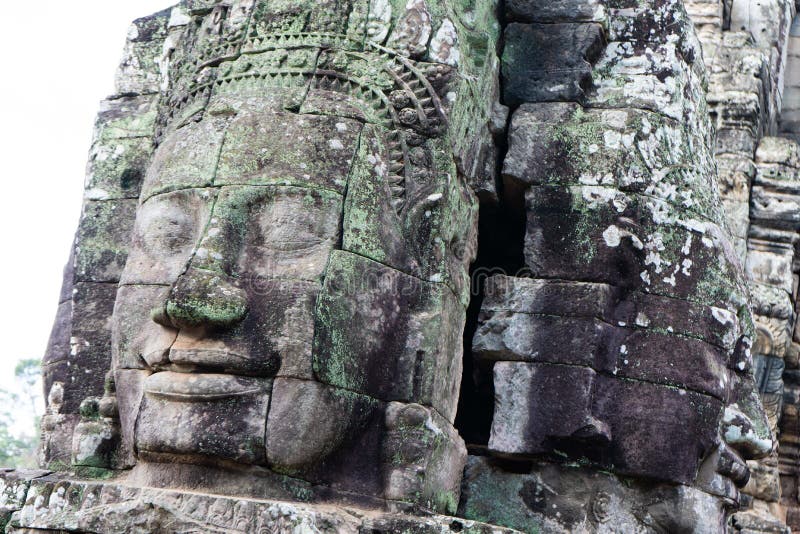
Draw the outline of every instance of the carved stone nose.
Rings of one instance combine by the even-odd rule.
[[[177,328],[206,326],[204,327],[221,328],[230,327],[241,321],[247,315],[247,302],[246,293],[232,283],[226,275],[218,272],[195,268],[191,268],[176,281],[162,310],[154,310],[152,316],[156,322]]]

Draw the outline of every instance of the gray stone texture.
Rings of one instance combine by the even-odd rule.
[[[170,530],[216,533],[285,532],[298,531],[351,534],[367,532],[386,534],[403,531],[419,533],[464,532],[472,534],[512,534],[519,531],[474,521],[438,515],[420,517],[413,514],[393,513],[380,513],[365,514],[356,508],[333,506],[322,508],[308,504],[188,493],[161,489],[128,487],[111,481],[79,481],[35,471],[2,473],[0,480],[0,511],[17,512],[8,531],[15,533],[39,533],[57,529],[62,532],[144,533],[157,531],[167,525]]]
[[[64,462],[86,476],[107,473],[165,487],[211,480],[213,471],[229,481],[226,492],[239,493],[254,479],[253,494],[332,501],[455,512],[466,449],[453,425],[461,376],[463,331],[470,294],[469,265],[476,255],[477,204],[468,182],[496,201],[494,138],[503,135],[503,108],[499,103],[499,28],[489,22],[491,2],[470,7],[413,2],[405,6],[372,6],[367,2],[301,2],[293,7],[250,1],[185,3],[132,24],[117,80],[117,93],[102,104],[90,155],[83,214],[46,363],[45,385],[50,390],[43,463]]]
[[[487,449],[499,472],[514,480],[510,462],[565,458],[623,475],[691,484],[723,500],[737,501],[748,476],[744,460],[769,455],[774,437],[756,394],[750,350],[753,334],[747,282],[742,267],[751,233],[750,186],[757,173],[754,156],[761,129],[744,127],[760,113],[734,103],[751,80],[732,81],[730,95],[714,95],[714,119],[723,125],[716,146],[705,97],[710,77],[724,91],[723,66],[705,70],[703,54],[722,64],[707,45],[713,32],[722,32],[725,8],[690,2],[691,20],[680,2],[662,2],[658,7],[637,3],[607,6],[606,43],[586,65],[582,91],[553,98],[523,97],[515,84],[506,85],[506,103],[521,104],[512,114],[502,175],[506,202],[525,196],[524,262],[529,280],[494,276],[487,281],[471,351],[480,363],[493,367],[495,409]],[[535,510],[539,516],[502,517],[503,524],[532,531],[574,531],[569,515],[548,506]],[[774,269],[780,262],[771,243],[758,270],[775,284],[791,282],[791,268]],[[719,507],[716,514],[702,513],[689,530],[717,532],[726,518]],[[539,22],[518,3],[510,3],[506,12],[511,20]],[[464,496],[473,511],[490,504],[486,494],[474,496],[467,481]],[[749,155],[746,142],[724,143],[725,134],[752,131]],[[506,68],[520,29],[510,23],[505,34],[512,46],[503,53]],[[519,76],[519,84],[535,91],[547,86],[531,76]],[[577,528],[581,531],[605,531],[596,524]],[[566,39],[547,47],[555,54]],[[693,21],[699,27],[703,49],[693,29]],[[564,14],[559,21],[581,26]],[[626,530],[647,532],[652,524]],[[726,156],[719,166],[714,153]]]
[[[717,533],[724,532],[726,514],[724,506],[712,496],[687,486],[673,486],[653,485],[574,465],[563,466],[546,463],[534,463],[532,467],[511,472],[503,467],[503,463],[482,457],[471,456],[465,472],[464,491],[459,511],[463,516],[493,523],[507,525],[526,533],[541,532],[565,533],[582,532],[612,532],[616,530],[634,533],[675,532]],[[503,506],[494,505],[497,501],[504,502]]]
[[[593,23],[589,24],[562,23],[544,24],[530,24],[510,23],[505,31],[505,45],[501,66],[504,103],[513,107],[525,102],[582,101],[585,92],[591,84],[592,65],[598,58],[605,44],[601,25]]]
[[[43,366],[46,403],[40,452],[42,466],[61,473],[0,471],[0,527],[10,533],[61,532],[614,532],[781,533],[799,529],[800,337],[797,314],[800,149],[797,145],[795,5],[790,0],[645,0],[369,1],[182,0],[176,7],[133,22],[116,79],[116,93],[101,104],[89,156],[82,213]]]

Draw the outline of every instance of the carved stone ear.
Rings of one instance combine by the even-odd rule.
[[[461,490],[460,482],[467,455],[463,441],[449,422],[443,419],[436,411],[418,404],[408,404],[393,402],[387,405],[385,412],[386,433],[383,439],[383,467],[386,481],[385,498],[398,502],[398,508],[402,507],[401,503],[418,503],[430,509],[440,510],[444,513],[455,514]]]

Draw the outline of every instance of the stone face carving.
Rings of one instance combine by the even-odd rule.
[[[15,533],[160,531],[247,532],[782,532],[797,521],[797,330],[796,326],[797,144],[774,133],[791,134],[792,116],[781,116],[784,79],[791,88],[790,2],[526,0],[455,2],[360,0],[184,0],[172,9],[134,22],[117,78],[118,94],[103,104],[90,156],[84,206],[44,367],[48,406],[43,422],[42,465],[63,473],[0,472],[0,520]]]
[[[458,107],[457,61],[442,48],[452,22],[442,13],[434,21],[425,2],[411,3],[390,18],[395,27],[384,43],[363,43],[358,35],[369,16],[368,5],[300,5],[290,8],[267,2],[238,2],[205,8],[186,7],[182,33],[170,42],[157,121],[157,146],[143,179],[126,266],[122,272],[112,320],[113,358],[123,442],[136,475],[150,481],[160,462],[196,465],[199,479],[207,466],[246,465],[239,491],[247,493],[246,480],[266,468],[275,473],[365,499],[377,497],[454,512],[465,453],[463,443],[453,428],[461,368],[461,339],[468,296],[468,266],[475,252],[475,204],[449,148],[447,114]],[[425,63],[433,23],[442,42],[431,53],[442,61]]]
[[[686,51],[700,52],[678,10],[666,16],[680,21],[670,29],[647,37],[658,54],[638,52],[639,33],[627,34],[626,12],[610,10],[611,26],[620,30],[598,60],[598,76],[582,104],[542,102],[551,98],[533,95],[513,113],[503,174],[507,191],[524,190],[526,225],[524,259],[530,278],[489,278],[472,351],[479,360],[494,362],[495,413],[487,449],[495,455],[523,459],[542,454],[559,455],[600,465],[619,474],[697,485],[731,499],[738,498],[731,480],[741,487],[748,479],[743,459],[768,455],[773,443],[749,374],[752,364],[745,291],[726,230],[716,224],[722,219],[708,137],[685,126],[702,121],[702,70]],[[635,24],[660,27],[665,22],[643,8]],[[625,78],[625,94],[610,85],[616,75]],[[683,87],[679,94],[666,76]],[[703,461],[718,464],[706,470]]]

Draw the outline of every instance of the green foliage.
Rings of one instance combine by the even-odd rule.
[[[15,368],[15,377],[22,391],[21,395],[0,388],[0,467],[31,468],[37,465],[36,452],[38,440],[39,416],[36,411],[37,401],[41,394],[39,390],[39,380],[41,376],[40,359],[23,359],[18,362]],[[21,417],[33,417],[36,431],[31,434],[16,435],[11,428],[19,421]]]
[[[41,360],[37,359],[21,359],[15,367],[15,377],[23,382],[27,388],[32,389],[41,376]]]
[[[0,390],[0,467],[34,467],[36,463],[35,453],[37,444],[36,436],[17,436],[12,433],[11,428],[15,420],[14,408],[19,405],[19,396],[4,390]]]

